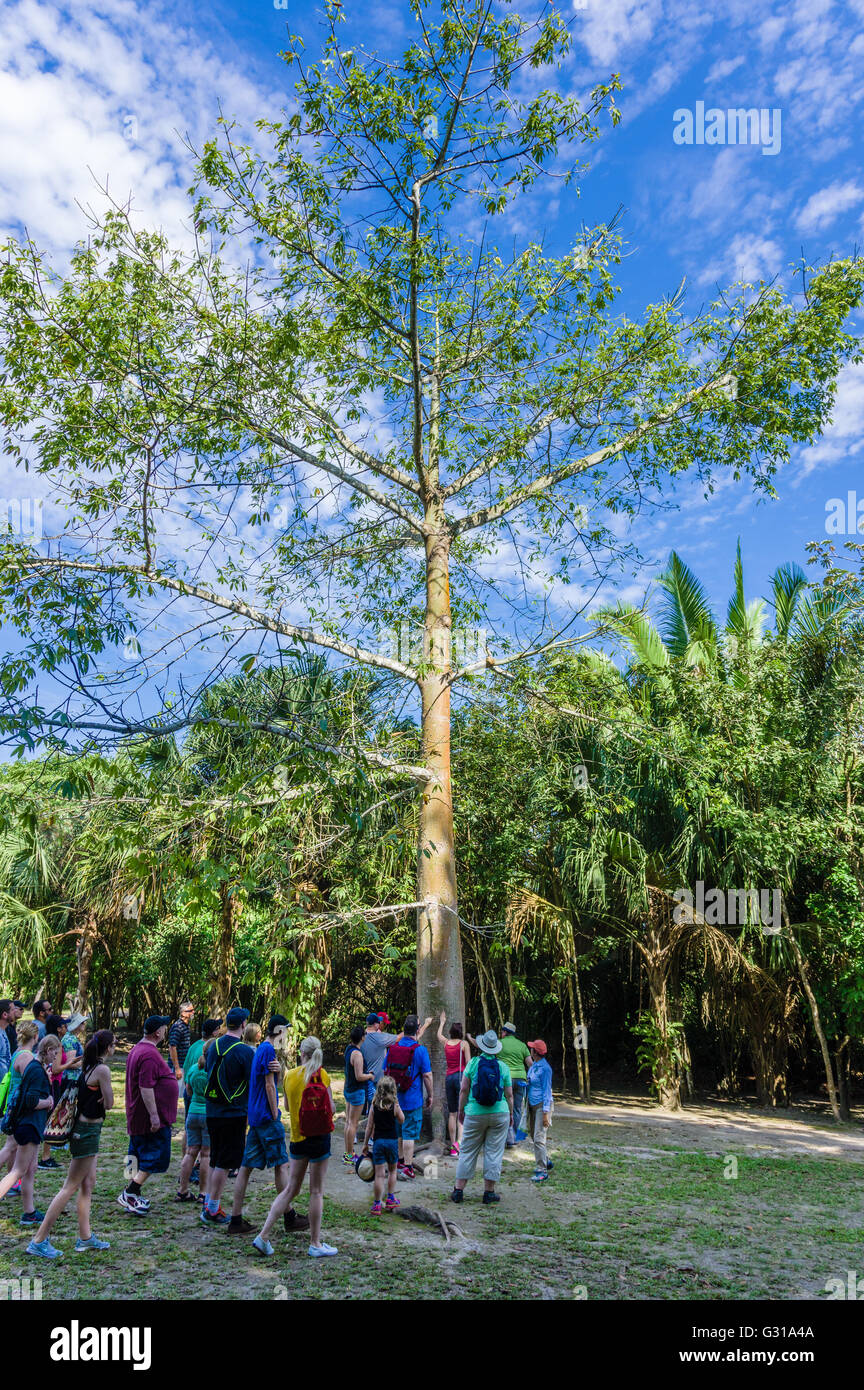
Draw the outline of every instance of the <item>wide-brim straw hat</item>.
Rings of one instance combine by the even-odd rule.
[[[479,1049],[486,1055],[495,1055],[502,1050],[502,1043],[495,1031],[490,1029],[482,1035],[476,1038],[476,1042]]]

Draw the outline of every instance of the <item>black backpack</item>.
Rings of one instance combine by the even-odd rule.
[[[245,1079],[241,1085],[232,1095],[228,1095],[222,1083],[220,1072],[224,1060],[233,1049],[240,1044],[240,1039],[234,1039],[223,1052],[219,1052],[218,1043],[213,1043],[216,1050],[216,1060],[209,1074],[205,1090],[205,1099],[213,1102],[230,1105],[236,1104],[239,1097],[247,1090],[247,1083]]]
[[[502,1098],[504,1090],[499,1063],[495,1057],[482,1055],[479,1060],[474,1080],[472,1091],[474,1100],[480,1105],[486,1107],[496,1105]]]

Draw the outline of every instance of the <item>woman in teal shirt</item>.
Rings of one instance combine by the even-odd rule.
[[[513,1115],[513,1089],[509,1067],[497,1058],[503,1045],[493,1029],[474,1040],[481,1056],[472,1057],[464,1072],[459,1100],[459,1123],[464,1125],[456,1178],[450,1200],[462,1203],[464,1189],[474,1173],[479,1155],[483,1152],[484,1185],[483,1204],[488,1205],[501,1200],[494,1188],[500,1179],[505,1146]],[[487,1086],[491,1097],[488,1101],[483,1092]]]

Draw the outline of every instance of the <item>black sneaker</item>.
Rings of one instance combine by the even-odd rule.
[[[450,1200],[457,1204],[462,1204],[464,1197],[464,1190],[454,1188],[450,1195]]]
[[[482,1201],[484,1205],[488,1205],[500,1202],[501,1198],[496,1192],[484,1191]]]
[[[60,1166],[53,1157],[50,1157],[46,1160],[39,1160],[36,1167],[40,1170],[49,1170],[58,1169]]]

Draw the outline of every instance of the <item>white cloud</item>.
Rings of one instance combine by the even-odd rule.
[[[864,188],[852,179],[844,181],[838,180],[814,194],[807,201],[798,217],[798,225],[801,230],[812,230],[829,224],[843,213],[856,206],[864,199]]]
[[[857,454],[864,438],[864,362],[845,366],[840,372],[831,420],[819,441],[804,453],[800,478],[805,477],[820,465],[826,465]]]
[[[623,51],[651,40],[657,27],[663,22],[663,7],[659,0],[598,0],[588,0],[588,8],[578,8],[579,35],[594,60],[601,65],[612,63]]]
[[[734,236],[725,253],[717,260],[708,265],[698,277],[698,283],[709,284],[725,280],[728,272],[735,281],[744,281],[750,283],[771,279],[781,268],[783,253],[778,242],[769,237],[756,234],[740,233]]]
[[[172,237],[180,236],[188,211],[186,189],[191,181],[192,161],[181,141],[187,134],[196,146],[214,130],[220,102],[250,130],[254,118],[275,112],[284,98],[257,88],[242,71],[221,58],[215,48],[177,21],[176,11],[158,1],[141,7],[132,0],[102,0],[98,12],[83,5],[73,14],[41,0],[6,0],[0,42],[0,230],[17,232],[25,222],[30,235],[43,246],[66,253],[85,232],[85,217],[76,203],[99,206],[98,185],[108,182],[112,194],[122,202],[131,195],[142,220],[162,227]]]
[[[713,64],[705,79],[706,85],[718,82],[731,75],[739,69],[746,61],[744,55],[739,55],[735,58],[719,60]]]

